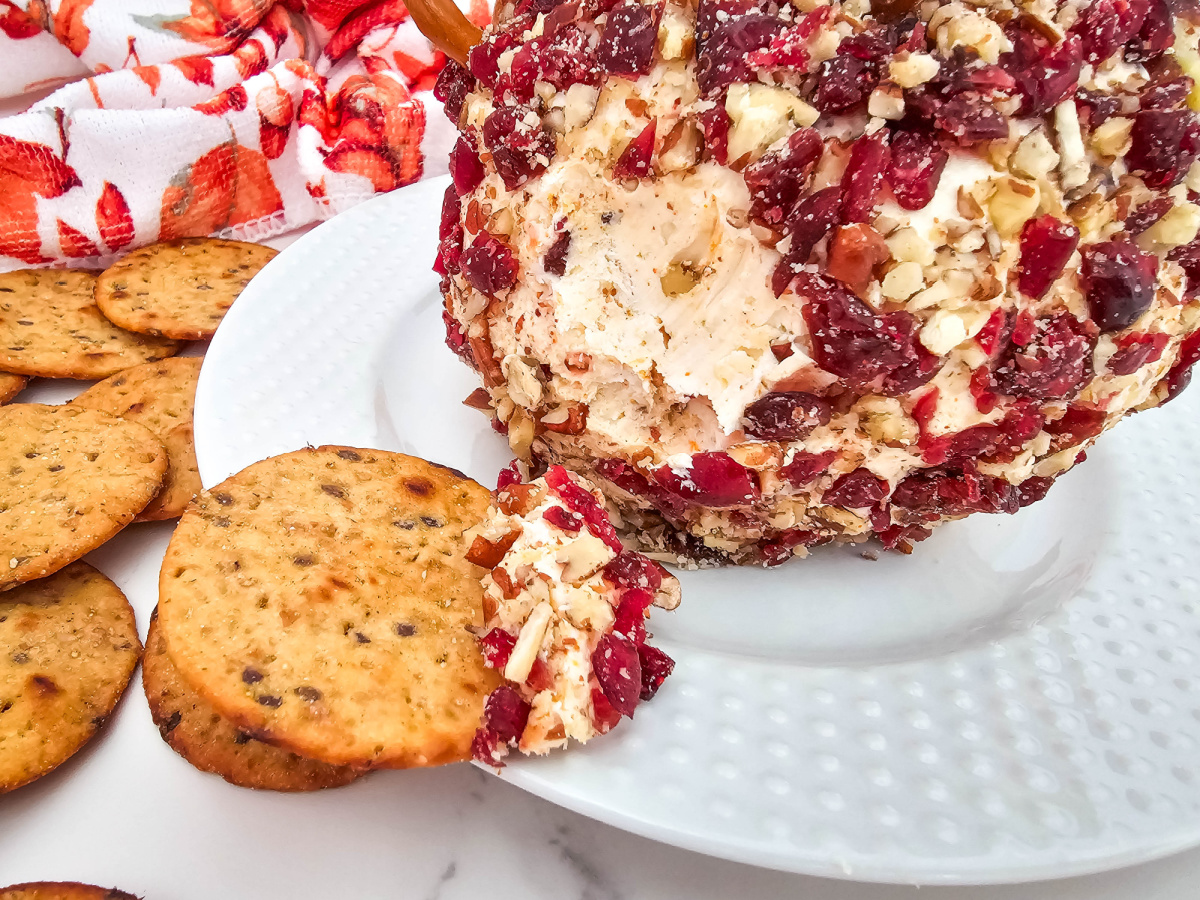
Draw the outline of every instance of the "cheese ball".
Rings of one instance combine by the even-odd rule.
[[[523,0],[504,6],[465,66],[449,65],[436,91],[459,130],[441,220],[437,271],[442,274],[448,345],[482,377],[494,425],[533,469],[560,463],[601,487],[623,532],[643,549],[686,565],[777,564],[818,544],[877,539],[906,553],[940,523],[977,513],[1011,513],[1040,499],[1096,438],[1130,412],[1160,405],[1184,388],[1200,349],[1199,126],[1197,30],[1160,0],[922,2],[704,0],[699,3]]]

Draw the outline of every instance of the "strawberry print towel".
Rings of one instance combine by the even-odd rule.
[[[257,240],[327,217],[374,195],[444,170],[452,132],[430,91],[444,60],[417,30],[398,0],[0,0],[0,97],[17,97],[63,85],[18,115],[0,119],[0,270],[68,261],[97,265],[131,247],[182,236],[215,235]],[[482,27],[490,17],[486,0],[462,0],[468,16]]]

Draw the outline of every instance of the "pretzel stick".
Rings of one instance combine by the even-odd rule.
[[[471,23],[451,0],[407,0],[406,5],[413,20],[419,29],[437,48],[461,65],[466,66],[469,50],[481,40],[482,31]]]

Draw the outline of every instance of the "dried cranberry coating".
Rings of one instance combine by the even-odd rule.
[[[1073,224],[1048,214],[1026,221],[1020,236],[1020,260],[1018,268],[1018,286],[1022,293],[1035,299],[1042,297],[1062,272],[1078,245],[1080,237],[1079,229]]]
[[[1062,417],[1053,422],[1046,423],[1044,429],[1053,437],[1052,448],[1056,450],[1080,444],[1102,433],[1107,416],[1104,410],[1070,403]]]
[[[817,90],[813,97],[813,105],[823,114],[828,115],[843,111],[863,102],[879,82],[873,66],[854,56],[844,52],[821,63],[818,74]]]
[[[492,668],[502,669],[507,663],[516,642],[516,637],[503,629],[493,628],[478,639],[485,661]]]
[[[536,112],[531,107],[512,107],[502,106],[497,108],[486,118],[483,128],[484,145],[492,152],[492,162],[509,190],[514,190],[546,169],[555,152],[555,138],[544,129]]]
[[[1173,24],[1174,18],[1171,7],[1166,0],[1149,0],[1145,18],[1136,38],[1128,43],[1125,48],[1125,58],[1127,62],[1144,64],[1156,61],[1169,49],[1173,46],[1175,38]]]
[[[491,234],[484,232],[477,236],[471,247],[464,251],[460,260],[462,273],[470,285],[482,293],[494,295],[515,285],[518,266],[509,247]]]
[[[564,230],[558,236],[543,257],[543,268],[548,273],[560,276],[565,275],[566,267],[566,260],[571,244],[571,232]]]
[[[664,652],[647,644],[643,644],[638,647],[638,651],[641,667],[642,683],[639,698],[643,701],[651,700],[656,694],[666,679],[673,671],[675,664],[674,660]]]
[[[479,728],[476,732],[472,741],[472,758],[481,763],[496,768],[504,768],[503,760],[508,751],[505,744],[494,731],[486,728]]]
[[[1022,99],[1020,114],[1024,116],[1036,116],[1044,114],[1070,95],[1077,86],[1083,62],[1081,43],[1077,35],[1069,35],[1056,44],[1038,30],[1031,20],[1020,16],[1006,27],[1005,32],[1013,46],[1012,51],[1002,54],[999,59],[999,66],[1013,78],[1016,88]]]
[[[488,35],[470,50],[468,64],[471,73],[485,87],[494,89],[499,75],[499,56],[516,45],[517,40],[515,35],[507,30]]]
[[[803,315],[810,332],[813,358],[821,368],[841,378],[851,389],[865,391],[877,388],[890,377],[923,360],[916,344],[918,324],[914,316],[906,312],[895,312],[882,315],[875,315],[866,304],[827,277],[802,272],[796,279],[795,291],[806,300]],[[889,393],[901,393],[893,387]]]
[[[784,147],[765,154],[745,168],[743,176],[751,195],[750,216],[768,227],[782,229],[785,219],[795,204],[814,165],[821,157],[824,145],[819,133],[811,128],[800,128],[790,135]]]
[[[1166,378],[1167,390],[1167,400],[1173,399],[1187,387],[1191,380],[1192,374],[1192,368],[1200,358],[1200,331],[1196,331],[1187,337],[1181,345],[1177,359]]]
[[[645,612],[653,603],[653,595],[645,589],[635,588],[624,591],[618,603],[614,615],[613,631],[624,635],[637,644],[644,644],[646,637]]]
[[[888,492],[888,483],[864,468],[859,468],[838,478],[822,495],[822,504],[852,508],[869,508],[874,506],[885,498]]]
[[[890,156],[887,131],[881,130],[871,134],[864,135],[854,142],[846,169],[841,182],[842,199],[841,206],[841,219],[843,223],[868,222],[873,214],[884,179]]]
[[[975,512],[1012,514],[1024,506],[1042,499],[1052,479],[1028,479],[1019,486],[1013,486],[1003,479],[981,475],[970,469],[962,471],[935,469],[926,469],[909,474],[894,490],[890,499],[892,506],[916,515],[928,521],[935,521],[943,516],[959,517]]]
[[[1102,332],[1118,331],[1128,327],[1151,307],[1157,285],[1158,260],[1154,255],[1140,250],[1131,242],[1118,240],[1089,245],[1083,249],[1082,281],[1092,318]]]
[[[1186,276],[1185,296],[1190,299],[1200,295],[1200,238],[1188,244],[1174,248],[1168,253],[1167,259],[1181,266]]]
[[[1110,371],[1119,376],[1132,374],[1143,366],[1160,359],[1170,340],[1169,335],[1162,333],[1147,333],[1126,335],[1118,341],[1118,349],[1109,359],[1107,364]]]
[[[1127,215],[1125,221],[1125,230],[1132,236],[1136,236],[1144,232],[1170,211],[1174,204],[1173,200],[1168,196],[1154,198],[1143,203]]]
[[[591,657],[594,675],[605,697],[616,711],[625,716],[632,717],[640,697],[642,686],[641,664],[636,645],[632,641],[620,634],[610,633],[601,637]]]
[[[800,198],[786,221],[785,231],[790,234],[791,244],[785,256],[777,265],[772,278],[772,287],[776,296],[780,296],[792,283],[803,267],[807,263],[815,245],[840,222],[841,190],[839,186],[831,186]]]
[[[1088,63],[1097,64],[1114,55],[1126,43],[1135,37],[1141,29],[1149,6],[1146,0],[1095,0],[1083,8],[1070,33],[1081,38],[1084,58]]]
[[[737,462],[724,452],[706,452],[693,455],[688,469],[681,473],[665,465],[654,471],[655,479],[662,488],[679,497],[714,508],[724,508],[751,503],[761,495],[755,473]]]
[[[451,151],[449,159],[449,167],[456,191],[460,197],[472,191],[482,182],[485,175],[485,170],[474,148],[464,137],[460,137]]]
[[[495,93],[499,100],[509,103],[527,104],[533,100],[536,82],[545,82],[561,92],[578,83],[596,86],[603,76],[591,40],[586,32],[574,25],[568,25],[551,34],[546,33],[521,46],[513,58],[508,72],[501,74],[496,83]]]
[[[469,71],[453,60],[449,59],[437,78],[433,91],[435,98],[442,102],[447,116],[455,125],[459,122],[465,98],[475,88],[475,79]]]
[[[733,83],[755,81],[755,75],[746,59],[747,53],[767,47],[775,36],[785,29],[785,24],[774,16],[752,13],[716,25],[708,39],[704,41],[697,56],[696,77],[702,93],[706,98],[715,99]]]
[[[612,175],[614,179],[624,179],[628,178],[641,179],[647,177],[651,172],[651,165],[655,143],[656,121],[652,119],[630,143],[626,146],[614,166]]]
[[[543,512],[543,518],[552,525],[570,533],[578,533],[584,523],[583,517],[560,506],[551,506]]]
[[[819,454],[815,454],[803,451],[797,451],[787,463],[779,471],[780,477],[794,487],[805,487],[826,471],[837,455],[835,451],[827,451]]]
[[[623,550],[603,568],[603,578],[622,590],[636,588],[653,592],[658,590],[662,584],[663,572],[659,565],[643,555],[634,551]]]
[[[475,361],[467,338],[460,324],[447,311],[443,311],[442,317],[446,332],[445,344],[468,365],[475,367]]]
[[[719,164],[724,165],[728,164],[728,139],[731,120],[723,104],[718,104],[712,108],[701,113],[698,117],[699,124],[703,134],[706,153],[711,159]]]
[[[1193,113],[1187,110],[1142,109],[1136,114],[1131,132],[1131,146],[1124,160],[1130,171],[1141,176],[1149,187],[1157,189],[1169,188],[1181,180],[1200,151],[1200,128]]]
[[[1030,340],[1023,346],[1012,343],[993,372],[993,384],[998,391],[1011,396],[1042,400],[1068,399],[1075,396],[1092,375],[1091,359],[1096,335],[1095,325],[1089,321],[1080,321],[1068,312],[1063,312],[1038,322]]]
[[[439,224],[439,240],[443,240],[452,234],[459,224],[461,212],[461,204],[454,186],[448,186],[444,195]]]
[[[743,429],[747,436],[764,441],[782,441],[801,440],[819,426],[828,424],[831,416],[831,408],[828,402],[810,393],[797,391],[770,392],[746,407],[743,419]]]
[[[634,77],[648,73],[652,63],[662,5],[658,4],[648,6],[638,2],[627,2],[617,6],[610,11],[600,41],[598,55],[599,65],[610,74]]]
[[[918,210],[924,208],[934,196],[949,155],[932,134],[916,131],[897,131],[893,136],[890,149],[890,156],[886,172],[886,180],[899,206],[908,210]]]
[[[531,708],[530,704],[524,701],[515,689],[507,685],[502,685],[494,690],[485,700],[484,719],[485,727],[494,732],[501,741],[508,743],[519,739],[525,728]]]

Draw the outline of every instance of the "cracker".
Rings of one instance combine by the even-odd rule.
[[[96,301],[104,315],[121,327],[138,333],[187,340],[210,339],[227,311],[252,278],[278,253],[274,249],[255,244],[210,238],[188,238],[151,245],[133,251],[100,275],[96,287]]]
[[[143,663],[143,685],[153,719],[163,738],[175,751],[197,769],[219,775],[227,781],[241,787],[289,792],[310,791],[345,785],[361,774],[350,766],[334,766],[299,756],[261,742],[219,716],[178,674],[166,653],[155,615],[151,620]]]
[[[0,372],[0,404],[7,403],[16,397],[28,384],[28,378],[24,376]]]
[[[236,727],[297,754],[337,765],[402,768],[467,760],[486,695],[499,683],[496,673],[486,667],[469,628],[482,625],[482,585],[476,568],[466,561],[464,533],[484,517],[490,492],[457,472],[397,453],[324,446],[290,453],[256,463],[197,498],[181,519],[166,552],[160,576],[159,623],[171,661],[186,681]]]
[[[159,492],[167,467],[167,454],[161,443],[144,426],[98,411],[69,406],[14,404],[0,408],[0,589],[48,575],[101,545],[128,524]]]
[[[178,517],[201,488],[193,439],[193,412],[195,392],[202,359],[194,357],[177,357],[128,369],[95,385],[72,400],[72,405],[100,410],[143,425],[162,441],[168,454],[167,474],[160,492],[138,516],[137,521],[153,521]]]
[[[20,375],[79,379],[104,378],[138,364],[172,356],[181,348],[178,342],[135,334],[119,328],[104,317],[96,306],[94,296],[95,274],[87,271],[38,269],[0,273],[0,370]]]
[[[72,882],[36,882],[22,884],[0,889],[0,900],[139,900],[135,895],[113,888],[112,889]]]
[[[83,746],[112,711],[130,679],[141,652],[132,609],[121,590],[95,568],[78,561],[50,577],[0,594],[0,793],[18,788],[53,770]]]

